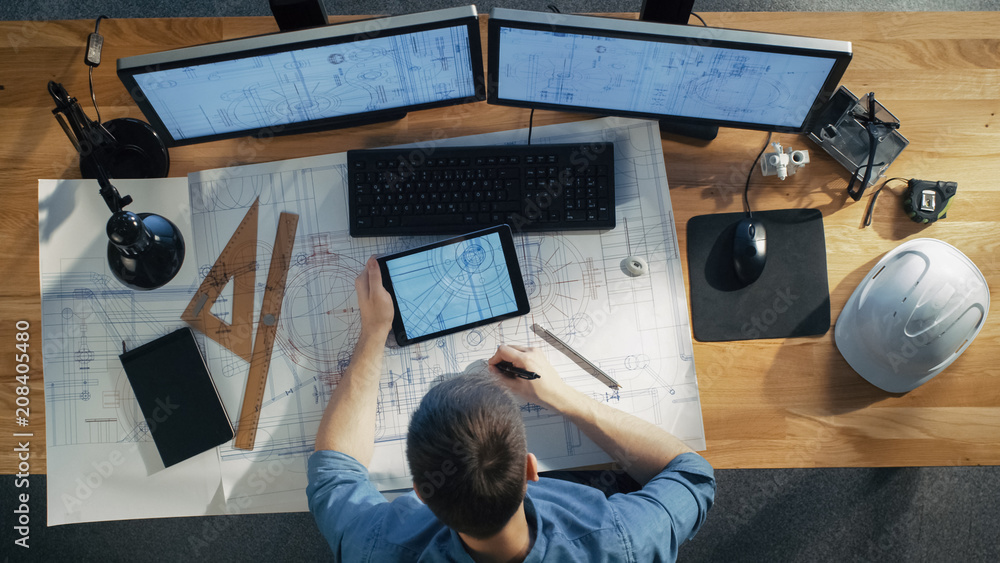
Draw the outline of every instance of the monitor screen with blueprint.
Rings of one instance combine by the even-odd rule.
[[[118,75],[155,130],[169,146],[249,135],[264,136],[328,129],[399,117],[409,111],[484,99],[482,55],[475,7],[467,6],[422,13],[360,21],[228,41],[118,59]]]
[[[603,17],[544,13],[496,8],[490,13],[488,45],[489,103],[553,110],[576,111],[659,119],[668,117],[675,122],[787,132],[803,132],[835,89],[853,55],[850,42],[717,28],[685,26]]]

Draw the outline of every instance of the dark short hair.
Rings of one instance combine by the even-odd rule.
[[[429,390],[410,421],[406,452],[414,483],[422,499],[439,520],[454,530],[476,538],[486,538],[496,534],[510,519],[522,503],[526,490],[525,474],[527,450],[524,425],[518,404],[511,393],[490,377],[481,375],[461,375],[438,384]]]

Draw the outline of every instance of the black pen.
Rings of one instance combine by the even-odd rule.
[[[494,365],[502,372],[511,376],[529,380],[539,379],[541,377],[537,373],[515,366],[510,361],[501,361]]]

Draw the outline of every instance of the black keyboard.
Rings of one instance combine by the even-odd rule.
[[[399,235],[457,234],[505,223],[515,232],[600,229],[615,228],[614,151],[612,142],[580,144],[506,145],[352,150],[347,152],[350,232],[353,237]]]

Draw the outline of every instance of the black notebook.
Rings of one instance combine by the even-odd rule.
[[[120,355],[120,359],[163,463],[167,467],[231,440],[234,435],[234,431],[190,328],[183,328]]]

